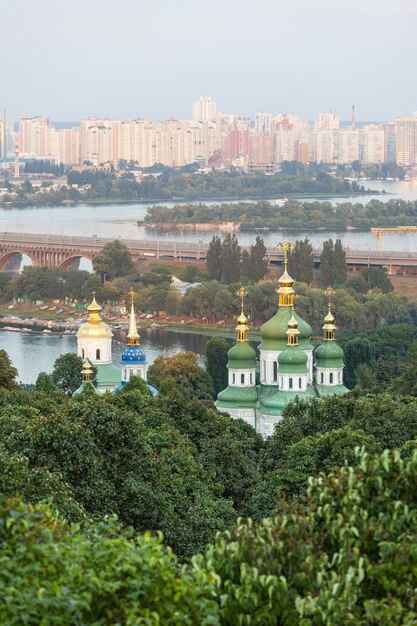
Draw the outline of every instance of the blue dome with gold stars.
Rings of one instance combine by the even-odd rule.
[[[132,364],[137,363],[146,364],[147,362],[146,355],[140,346],[136,345],[128,345],[123,351],[121,357],[121,364]]]

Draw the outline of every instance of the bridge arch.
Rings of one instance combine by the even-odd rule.
[[[62,261],[58,266],[59,269],[65,271],[69,270],[73,265],[78,264],[82,261],[88,261],[88,264],[91,268],[91,269],[86,270],[92,272],[92,260],[90,256],[83,254],[73,254]]]
[[[13,250],[9,250],[0,256],[0,272],[3,272],[9,264],[18,254],[22,257],[26,257],[30,259],[32,266],[36,266],[37,264],[36,259],[30,256],[26,250],[23,251],[18,249]]]

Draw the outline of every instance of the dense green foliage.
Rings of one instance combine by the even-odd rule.
[[[157,205],[149,207],[144,223],[163,225],[171,225],[203,223],[215,225],[220,222],[239,222],[241,231],[259,228],[279,229],[283,228],[315,230],[319,229],[343,231],[349,226],[361,230],[368,230],[372,226],[417,225],[417,202],[398,199],[392,199],[386,202],[374,198],[366,204],[341,201],[335,205],[327,201],[304,201],[292,199],[279,206],[267,201],[227,203],[213,205],[197,204],[176,205],[172,208]]]
[[[288,269],[289,273],[295,281],[311,284],[313,278],[314,262],[314,257],[313,248],[307,237],[303,240],[297,240],[294,245],[294,247],[290,252],[288,259]]]
[[[212,337],[205,343],[206,371],[210,375],[213,385],[214,393],[216,397],[218,393],[227,387],[228,381],[228,372],[227,368],[229,344],[227,343],[225,339],[218,337]]]
[[[0,621],[3,626],[53,624],[57,626],[83,625],[106,626],[114,624],[158,626],[164,624],[171,626],[218,625],[217,609],[213,599],[214,577],[197,568],[178,568],[176,558],[170,549],[161,545],[161,538],[149,534],[139,535],[122,531],[114,519],[106,519],[101,523],[88,525],[82,530],[75,526],[70,527],[49,505],[26,505],[16,498],[6,498],[0,495],[0,551],[1,555],[0,596]]]
[[[248,198],[272,198],[288,194],[347,194],[365,190],[355,182],[338,179],[322,171],[312,176],[306,171],[304,175],[288,175],[281,171],[271,176],[259,172],[246,174],[240,171],[211,171],[206,173],[196,172],[192,165],[179,168],[156,166],[148,169],[144,178],[139,183],[130,171],[121,173],[117,176],[115,171],[111,169],[98,170],[94,168],[78,171],[68,170],[67,175],[67,184],[56,190],[51,188],[33,191],[30,181],[26,181],[21,185],[8,184],[9,192],[2,197],[1,204],[8,206],[12,204],[19,206],[38,205],[56,205],[69,200],[76,202],[163,200],[177,199],[193,201],[202,199],[239,197]]]
[[[106,244],[98,255],[94,257],[93,266],[96,273],[102,277],[103,281],[123,277],[133,272],[134,266],[130,252],[126,246],[116,239],[115,241]]]
[[[235,235],[227,234],[222,242],[218,235],[214,235],[209,245],[206,256],[206,263],[208,278],[214,280],[228,284],[243,281],[253,283],[257,282],[263,279],[267,271],[266,249],[263,239],[257,236],[254,244],[249,247],[249,249],[242,250]]]
[[[320,258],[320,277],[322,285],[325,287],[329,286],[342,285],[346,282],[347,275],[346,254],[344,250],[340,239],[337,239],[334,244],[331,238],[323,243],[323,249]]]
[[[417,583],[417,554],[414,546],[417,535],[417,509],[415,495],[415,477],[417,469],[417,452],[405,463],[397,452],[385,452],[377,458],[362,453],[358,458],[356,468],[345,467],[325,477],[310,479],[308,491],[309,505],[307,509],[296,509],[255,525],[250,521],[238,523],[238,527],[219,538],[199,562],[220,577],[219,599],[222,626],[241,624],[259,626],[275,626],[372,624],[383,626],[414,624],[417,619],[417,603],[414,589]]]

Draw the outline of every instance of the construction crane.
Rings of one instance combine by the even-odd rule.
[[[417,232],[417,226],[398,226],[396,227],[388,227],[384,228],[376,227],[371,227],[370,232],[376,235],[376,241],[375,248],[378,252],[382,250],[382,234],[402,234],[407,236],[411,233]],[[408,236],[406,239],[406,249],[408,249]]]

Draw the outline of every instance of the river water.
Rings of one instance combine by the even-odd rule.
[[[46,208],[0,209],[0,232],[37,233],[88,236],[94,235],[111,238],[161,240],[207,242],[211,240],[214,231],[198,232],[189,231],[180,232],[152,229],[137,225],[137,221],[144,218],[149,203],[137,203],[133,204],[61,206]],[[340,238],[345,246],[363,250],[375,247],[375,236],[368,232],[320,232],[264,232],[262,236],[267,246],[274,246],[285,237],[292,241],[308,236],[314,246],[320,246],[323,241],[329,238]],[[383,201],[387,201],[392,198],[401,198],[405,200],[417,200],[417,178],[409,181],[364,181],[364,186],[379,191],[385,190],[388,194],[377,196],[364,195],[328,198],[324,200],[335,203],[348,201],[367,203],[373,198]],[[382,241],[383,249],[401,251],[407,249],[414,252],[417,248],[417,234],[407,236],[395,235],[385,236]],[[238,233],[238,238],[241,245],[251,245],[257,235],[253,232]],[[303,198],[302,201],[312,201],[318,198]],[[175,203],[167,202],[165,206],[174,206]]]
[[[51,374],[55,360],[62,354],[77,351],[77,341],[74,335],[49,335],[26,333],[10,331],[0,331],[0,348],[6,350],[10,357],[14,367],[18,370],[18,381],[27,384],[34,383],[39,373],[44,371]],[[157,356],[170,356],[179,352],[192,351],[197,355],[200,365],[205,361],[203,357],[205,343],[209,337],[203,333],[180,332],[159,328],[154,329],[144,328],[138,328],[141,336],[141,346],[144,350],[150,364],[154,361]],[[113,342],[113,362],[119,366],[121,354],[125,344],[114,337]]]

